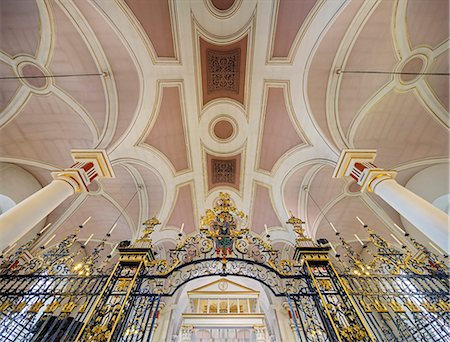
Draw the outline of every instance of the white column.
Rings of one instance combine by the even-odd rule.
[[[256,337],[255,341],[258,342],[265,342],[267,341],[266,334],[266,327],[263,325],[255,325],[253,328],[253,329],[255,333]]]
[[[372,192],[378,195],[401,215],[405,218],[445,251],[449,253],[450,218],[448,215],[420,197],[402,186],[395,181],[396,171],[392,170],[385,170],[377,167],[373,164],[376,154],[376,150],[343,150],[341,154],[334,172],[333,177],[337,178],[352,177],[361,187],[362,192],[367,191]]]
[[[30,230],[66,199],[77,192],[88,191],[87,187],[92,181],[98,177],[114,177],[114,173],[104,150],[77,150],[71,152],[75,163],[71,168],[52,173],[54,180],[48,185],[24,200],[0,216],[0,252],[12,244]]]
[[[0,251],[3,251],[9,245],[21,237],[43,219],[68,197],[75,193],[73,186],[67,182],[62,180],[54,180],[49,184],[40,190],[24,200],[0,216],[0,232],[1,236],[0,243]]]
[[[379,178],[372,181],[371,186],[374,193],[378,195],[401,215],[424,233],[429,238],[447,253],[449,253],[449,237],[450,217],[445,213],[414,193],[397,183],[394,179],[390,178],[387,179]]]

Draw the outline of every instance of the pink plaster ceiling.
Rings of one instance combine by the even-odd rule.
[[[124,210],[127,206],[126,212],[133,221],[135,228],[140,226],[139,217],[139,198],[137,193],[138,189],[130,173],[124,168],[119,165],[113,167],[116,178],[111,180],[105,180],[103,183],[103,190],[108,194],[116,201],[117,201]]]
[[[322,40],[315,54],[310,67],[308,79],[308,98],[312,113],[321,131],[331,142],[333,141],[328,127],[326,113],[326,90],[330,73],[335,71],[330,69],[340,43],[343,37],[356,14],[359,8],[363,5],[364,1],[353,1],[348,4],[344,10],[339,16]]]
[[[260,150],[259,168],[271,172],[276,162],[287,152],[294,147],[305,143],[304,142],[294,127],[286,107],[286,103],[285,94],[283,88],[275,87],[269,87],[267,93],[267,101],[266,103],[261,145]]]
[[[382,1],[368,20],[359,34],[352,48],[348,59],[343,69],[348,70],[363,70],[392,71],[398,61],[394,50],[391,32],[392,11],[395,6],[395,1]],[[385,84],[391,80],[392,76],[388,75],[374,74],[343,74],[339,91],[339,122],[345,134],[347,134],[349,126],[355,115],[364,104],[372,96]]]
[[[271,86],[267,91],[265,120],[261,125],[262,137],[256,137],[258,130],[254,123],[260,122],[262,91],[252,91],[252,102],[245,103],[245,86],[253,90],[268,75],[298,84],[307,75],[307,95],[295,94],[303,107],[304,100],[323,136],[331,138],[326,117],[327,89],[336,52],[348,28],[366,1],[348,1],[338,16],[327,23],[317,16],[318,31],[308,33],[324,32],[324,37],[318,37],[315,53],[306,70],[301,70],[295,65],[284,65],[285,73],[277,75],[273,65],[248,68],[254,61],[252,55],[247,56],[247,36],[234,44],[214,45],[200,39],[201,87],[196,88],[188,69],[182,68],[177,79],[181,78],[188,89],[203,93],[186,104],[189,113],[184,114],[178,86],[161,87],[161,101],[158,114],[139,106],[143,96],[150,96],[153,103],[158,96],[146,93],[142,79],[147,76],[146,82],[165,82],[167,67],[162,65],[154,66],[155,74],[138,75],[140,63],[152,63],[149,53],[143,56],[135,49],[136,39],[142,38],[120,10],[120,4],[114,2],[74,0],[75,5],[86,19],[105,54],[111,69],[110,79],[117,87],[118,120],[112,143],[104,142],[113,157],[117,151],[126,153],[136,147],[125,144],[114,150],[114,144],[132,128],[136,138],[144,129],[145,123],[139,128],[132,127],[139,108],[153,125],[143,140],[165,154],[176,171],[190,169],[190,151],[201,169],[202,152],[193,150],[198,144],[187,147],[186,141],[200,141],[195,121],[187,136],[181,115],[198,115],[209,101],[228,103],[230,99],[247,106],[249,137],[262,143],[257,150],[246,152],[246,157],[261,170],[271,171],[286,152],[304,142],[291,121],[283,89]],[[377,165],[387,168],[416,159],[448,156],[448,132],[423,106],[414,91],[406,93],[391,92],[371,109],[356,132],[355,147],[378,148]],[[70,148],[93,147],[93,140],[87,127],[77,114],[55,96],[39,96],[33,94],[15,119],[0,130],[0,156],[26,158],[65,167],[71,165]],[[138,179],[142,177],[149,203],[140,203],[136,195],[126,212],[133,218],[132,226],[140,225],[137,219],[141,207],[147,209],[149,216],[170,212],[169,217],[160,217],[170,226],[180,226],[184,221],[187,234],[198,228],[196,203],[204,204],[205,188],[195,193],[193,180],[198,181],[197,172],[162,176],[177,187],[178,195],[168,194],[157,173],[158,165],[148,168],[141,166],[148,161],[141,159],[120,166],[114,184],[104,183],[107,192],[124,207],[137,189],[125,167]],[[396,60],[391,34],[395,1],[381,1],[353,42],[345,65],[346,69],[393,70]],[[56,1],[51,5],[55,27],[54,53],[49,68],[54,73],[99,72],[86,40],[81,37],[76,23],[71,22]],[[182,3],[193,10],[176,12],[189,17],[170,17],[170,1],[126,0],[149,37],[158,57],[176,58],[171,20],[178,26],[192,19],[192,13],[212,0],[201,1],[194,7],[191,2]],[[24,9],[23,2],[4,0],[0,9],[4,38],[0,43],[1,48],[34,54],[38,43],[38,18],[35,4]],[[441,1],[425,4],[411,0],[408,4],[407,20],[412,46],[435,46],[448,37],[448,4]],[[306,29],[305,20],[316,2],[312,0],[298,1],[280,0],[278,17],[273,37],[263,37],[259,25],[253,28],[255,42],[273,40],[273,57],[287,57],[300,30]],[[340,122],[345,131],[361,106],[388,80],[389,76],[355,76],[346,74],[340,76],[338,98]],[[253,184],[253,198],[246,200],[249,189],[242,189],[245,205],[251,204],[252,227],[258,232],[263,232],[263,225],[278,226],[282,224],[273,207],[270,189],[253,181],[267,176],[267,183],[281,181],[286,168],[279,168],[281,174],[263,175],[253,169],[243,174],[247,180],[241,184]],[[56,84],[82,105],[94,118],[100,130],[104,125],[107,104],[101,78],[78,78],[55,79]],[[89,196],[86,201],[58,232],[60,239],[88,216],[94,217],[81,235],[86,238],[94,229],[104,234],[121,212],[100,196]],[[378,220],[358,197],[343,199],[326,215],[353,240],[352,231],[362,231],[354,217],[358,215],[378,228],[384,229]],[[288,176],[284,183],[283,196],[286,209],[297,213],[302,181],[312,166],[305,166]],[[330,179],[330,166],[319,172],[309,188],[321,207],[338,194],[339,186]],[[430,76],[426,80],[440,101],[448,108],[448,77]],[[2,80],[1,85],[0,104],[4,107],[18,87],[19,82]],[[448,73],[448,51],[440,55],[429,70]],[[130,228],[122,219],[113,237],[115,241],[132,237]],[[241,14],[241,7],[235,5],[237,12],[233,18],[221,20],[224,26],[218,32],[236,32],[235,18]],[[208,56],[217,62],[223,56],[233,68],[228,75],[226,68],[214,70],[212,63],[208,66]],[[56,221],[69,207],[73,197],[50,214],[47,221]],[[44,170],[28,167],[44,186],[51,180]],[[321,221],[318,236],[334,237],[331,228]],[[179,33],[192,42],[197,32],[185,30]],[[0,63],[0,75],[12,75],[12,70]],[[384,204],[380,205],[396,223],[395,212]],[[399,183],[405,183],[409,170],[398,174]],[[208,36],[223,41],[230,38],[208,32]],[[217,127],[219,134],[229,135],[229,127]],[[295,167],[314,161],[300,157]],[[241,148],[232,139],[223,147]],[[211,77],[215,71],[222,72],[223,80]],[[327,153],[319,143],[313,147],[320,153]],[[212,84],[219,80],[218,86],[208,89],[208,75]],[[234,84],[222,83],[229,76],[233,76]],[[307,115],[296,108],[292,108],[292,114]],[[176,200],[172,203],[165,202],[165,195]],[[137,158],[151,152],[139,150]],[[180,51],[180,55],[195,53],[191,50]],[[259,153],[259,162],[251,159]],[[310,207],[308,214],[317,216]],[[325,10],[328,2],[320,2]],[[283,199],[275,197],[274,204]],[[304,47],[301,40],[298,52]],[[212,103],[206,110],[215,109]],[[239,49],[239,58],[233,62]],[[205,6],[203,13],[210,14]]]
[[[184,223],[184,233],[188,234],[197,230],[199,225],[198,222],[196,222],[194,213],[192,185],[190,184],[186,184],[178,188],[177,196],[172,211],[168,220],[165,226],[181,227],[182,223]]]
[[[449,151],[448,143],[449,135],[448,131],[431,116],[421,104],[413,92],[399,93],[393,91],[378,102],[366,116],[357,131],[354,141],[356,148],[377,148],[377,166],[388,168],[405,162],[423,158],[447,156]]]
[[[106,22],[103,16],[99,15],[96,9],[92,7],[90,2],[82,0],[74,0],[77,6],[88,21],[107,56],[114,78],[117,89],[118,97],[118,117],[116,129],[112,141],[114,142],[121,137],[132,123],[139,100],[139,95],[140,83],[135,65],[123,43],[112,29],[110,23]]]
[[[417,56],[416,56],[407,61],[403,66],[401,70],[401,72],[406,73],[402,75],[400,75],[400,79],[404,82],[407,83],[411,82],[419,78],[420,76],[414,74],[420,73],[423,69],[425,64],[423,59]]]
[[[173,38],[171,21],[169,7],[169,1],[165,0],[154,0],[150,1],[146,0],[124,0],[127,4],[140,23],[143,29],[148,36],[158,57],[168,57],[175,58]]]
[[[288,57],[289,53],[292,48],[292,45],[301,27],[311,10],[318,0],[305,0],[301,1],[283,0],[278,1],[278,11],[273,48],[272,57]]]
[[[80,149],[92,147],[92,136],[84,121],[64,102],[54,95],[44,96],[32,95],[30,99],[19,115],[14,118],[10,123],[0,129],[0,154],[5,155],[42,161],[56,165],[59,167],[67,167],[73,164],[72,159],[70,154],[70,150],[76,148]]]
[[[24,63],[21,68],[21,72],[23,77],[27,77],[26,78],[21,80],[26,83],[32,87],[40,89],[44,89],[48,84],[49,80],[45,78],[45,75],[43,71],[35,65],[33,64]]]
[[[408,1],[406,19],[411,47],[413,49],[424,44],[434,47],[441,44],[444,40],[448,39],[448,25],[442,25],[442,23],[447,22],[448,24],[449,12],[449,4],[448,0],[435,0],[431,1]]]
[[[426,76],[427,83],[430,85],[433,91],[436,95],[440,102],[448,112],[449,108],[449,81],[448,76],[436,75],[432,75],[430,76]],[[436,73],[449,73],[449,51],[448,49],[436,58],[430,71]]]
[[[96,65],[91,52],[80,34],[71,21],[57,4],[53,8],[53,13],[56,25],[55,30],[56,35],[55,39],[55,43],[49,68],[54,75],[79,74],[94,74],[103,72]],[[105,93],[100,76],[94,76],[92,77],[76,77],[56,78],[55,83],[83,106],[92,117],[96,123],[98,129],[101,133],[105,122],[106,110]]]
[[[201,66],[201,74],[203,101],[203,106],[214,99],[223,98],[229,98],[237,101],[244,105],[245,91],[245,80],[247,57],[247,47],[248,35],[237,42],[226,45],[216,45],[199,38],[200,44],[199,43]]]
[[[0,97],[0,115],[7,105],[9,104],[17,90],[18,90],[20,85],[20,81],[15,79],[11,79],[9,80],[1,80]],[[0,75],[6,77],[10,77],[15,76],[11,67],[10,67],[5,63],[0,61]]]
[[[12,56],[25,53],[33,56],[38,48],[39,40],[39,31],[40,27],[38,7],[35,1],[2,0],[0,6],[1,30],[0,49]]]
[[[382,235],[388,240],[392,240],[389,235],[389,231],[384,224],[364,203],[359,197],[346,197],[334,205],[326,214],[327,219],[332,222],[345,240],[355,240],[354,234],[356,233],[361,240],[366,240],[368,237],[368,233],[357,220],[356,216],[360,217],[364,223],[368,224],[370,228]],[[337,242],[338,240],[328,222],[324,219],[322,219],[318,227],[315,238],[326,237],[333,242]]]
[[[221,120],[217,122],[216,122],[213,128],[214,135],[218,138],[224,140],[228,139],[229,138],[233,135],[234,131],[233,125],[227,120]]]
[[[38,167],[31,166],[22,164],[20,166],[32,174],[43,187],[49,184],[53,179],[49,171],[49,170]]]
[[[290,175],[284,186],[283,193],[285,205],[285,208],[293,213],[293,215],[297,216],[299,215],[298,208],[298,202],[299,194],[301,190],[303,180],[308,171],[310,170],[313,165],[304,166],[299,169]]]
[[[93,233],[95,239],[102,239],[111,228],[119,215],[120,211],[102,196],[89,196],[82,204],[75,213],[71,215],[68,219],[64,221],[60,228],[56,232],[57,236],[54,241],[60,241],[68,234],[69,234],[84,221],[91,216],[92,218],[80,232],[79,235],[80,239],[86,239]],[[118,241],[130,239],[133,229],[128,224],[122,215],[117,222],[117,226],[109,239],[111,241]]]
[[[143,180],[145,188],[147,192],[148,201],[147,205],[149,217],[158,216],[163,204],[165,194],[164,190],[163,185],[157,175],[149,169],[143,166],[134,163],[130,165],[138,171]],[[143,219],[148,219],[144,217]]]
[[[223,10],[223,11],[227,10],[234,4],[236,0],[211,0],[212,4],[219,10]]]
[[[253,206],[251,214],[251,220],[250,229],[255,232],[259,234],[265,231],[264,225],[265,223],[269,227],[275,227],[282,226],[277,216],[273,207],[269,192],[269,188],[266,187],[257,183],[254,184],[254,189]]]
[[[396,181],[400,184],[404,186],[405,186],[412,177],[418,173],[426,168],[430,167],[430,164],[427,164],[418,166],[414,167],[411,167],[404,170],[398,172],[396,177]]]
[[[166,86],[162,88],[162,97],[157,118],[154,124],[143,140],[145,144],[151,145],[164,154],[167,159],[171,162],[176,172],[178,172],[189,168],[187,146],[183,121],[183,117],[180,88],[176,86]]]
[[[316,220],[320,214],[320,210],[324,210],[325,206],[339,195],[342,193],[345,184],[345,180],[332,178],[334,167],[328,166],[324,166],[316,173],[309,186],[308,194],[313,198],[316,203],[315,204],[309,196],[307,200],[308,205],[307,208],[307,217],[304,218],[312,225]]]

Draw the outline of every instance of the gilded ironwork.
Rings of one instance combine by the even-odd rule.
[[[75,243],[82,226],[54,246],[47,248],[38,248],[41,238],[40,233],[15,251],[8,252],[0,262],[0,341],[149,341],[156,325],[159,302],[193,279],[212,275],[221,276],[233,275],[255,279],[266,285],[277,296],[288,297],[291,318],[300,341],[450,341],[449,315],[450,305],[448,270],[444,260],[410,237],[411,248],[395,248],[368,226],[370,243],[363,258],[338,234],[344,254],[338,257],[339,263],[333,263],[326,244],[319,245],[306,235],[302,220],[291,215],[288,221],[296,235],[294,255],[285,258],[267,241],[249,229],[246,215],[234,206],[229,195],[221,193],[214,207],[206,211],[198,232],[178,241],[174,249],[165,253],[165,258],[157,258],[151,236],[160,222],[154,217],[144,222],[142,236],[132,243],[128,241],[120,242],[118,263],[111,266],[110,257],[103,258],[108,235],[101,240],[90,255],[85,257],[81,246]]]

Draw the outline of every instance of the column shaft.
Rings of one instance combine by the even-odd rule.
[[[67,198],[74,193],[74,188],[68,182],[61,180],[53,180],[50,184],[38,191],[15,206],[0,216],[0,252],[25,234],[44,218]]]
[[[399,184],[393,179],[381,179],[372,181],[371,186],[375,194],[379,196],[412,224],[420,230],[429,238],[445,251],[449,254],[449,246],[450,218],[448,215],[425,200]]]

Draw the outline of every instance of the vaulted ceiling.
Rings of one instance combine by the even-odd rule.
[[[398,182],[404,185],[417,173],[431,166],[449,164],[449,102],[448,75],[414,75],[418,73],[449,73],[449,6],[447,0],[326,1],[322,0],[151,0],[1,0],[0,82],[0,162],[16,164],[29,172],[44,186],[51,182],[50,171],[71,166],[70,149],[89,148],[106,148],[114,167],[116,179],[98,181],[91,185],[91,192],[71,197],[46,218],[53,224],[47,234],[58,233],[55,243],[88,217],[93,217],[82,233],[81,242],[94,232],[91,248],[117,221],[118,226],[110,239],[111,243],[136,237],[144,220],[155,214],[163,223],[154,235],[157,244],[171,246],[183,222],[186,235],[198,230],[200,217],[213,203],[221,190],[229,192],[236,205],[249,214],[250,229],[261,234],[266,223],[276,244],[294,240],[285,223],[291,211],[306,221],[309,235],[336,240],[328,221],[333,222],[350,241],[356,232],[364,239],[368,237],[355,219],[356,214],[384,235],[393,230],[393,224],[405,225],[398,214],[372,194],[361,194],[351,182],[330,178],[341,148],[373,148],[379,150],[376,162],[381,167],[398,169]]]

